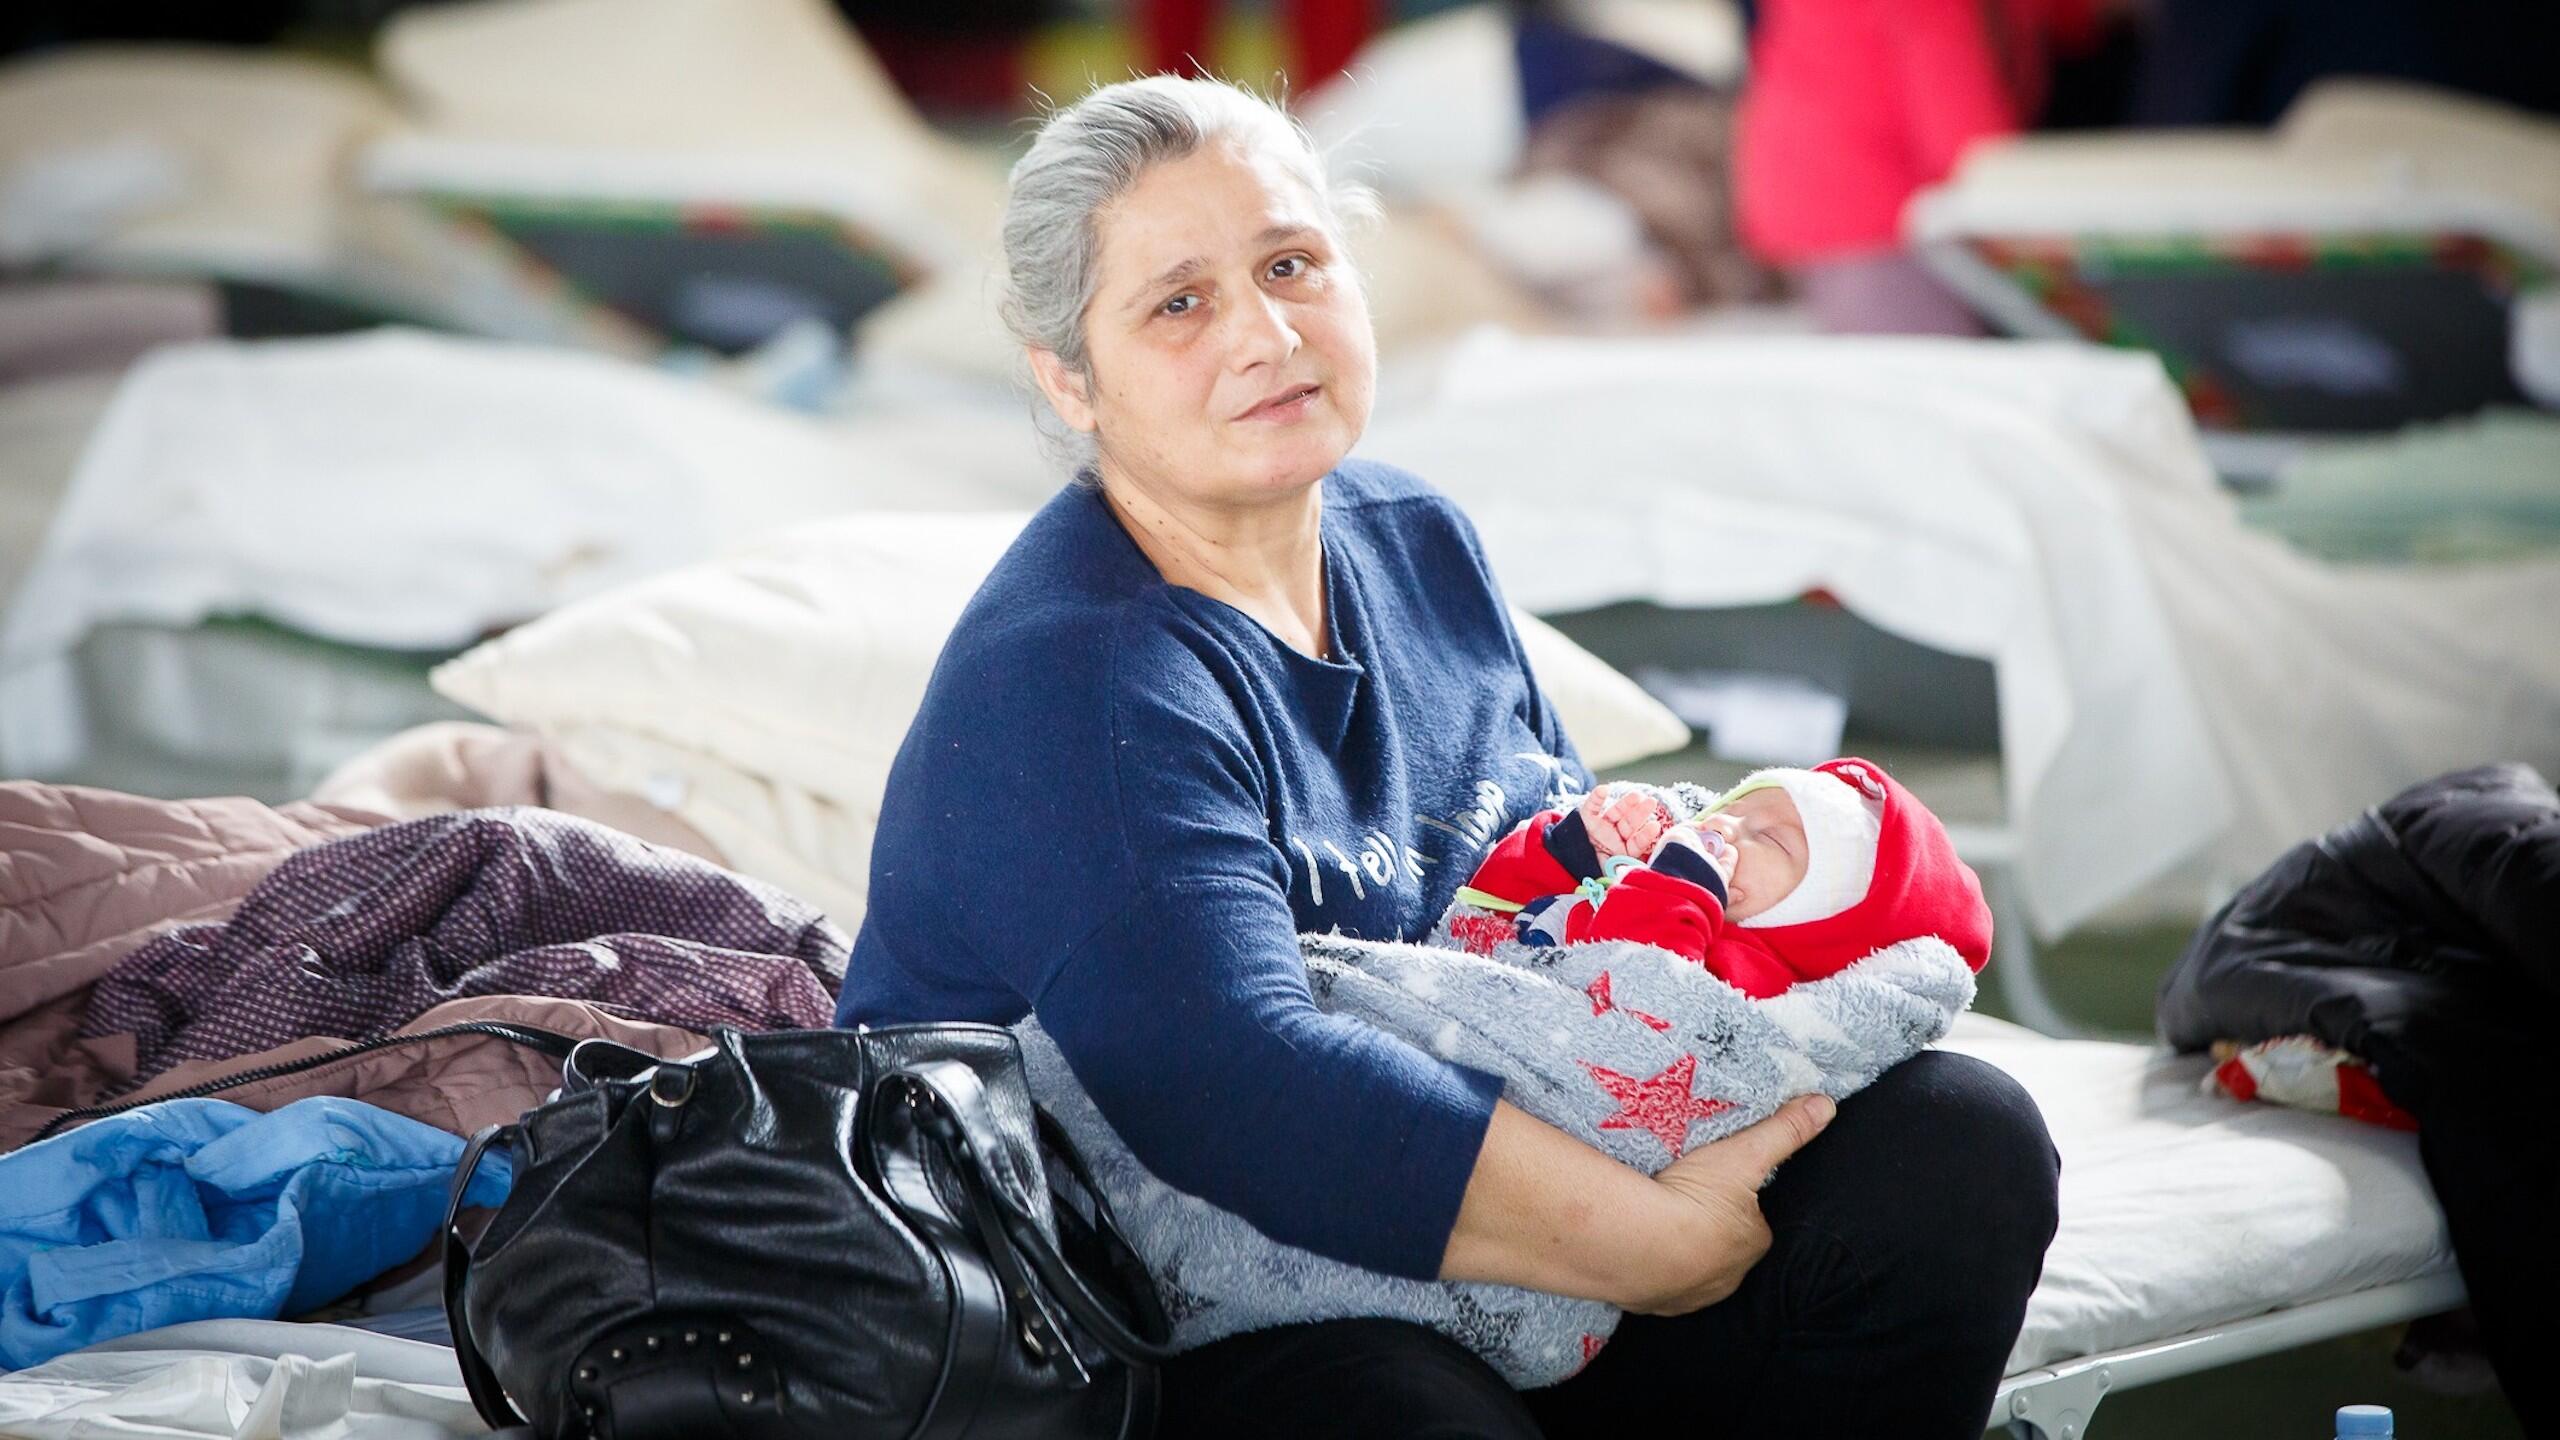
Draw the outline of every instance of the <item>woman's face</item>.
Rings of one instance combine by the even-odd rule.
[[[1375,342],[1359,279],[1315,196],[1283,167],[1231,144],[1218,143],[1148,169],[1099,220],[1099,284],[1086,316],[1091,384],[1082,383],[1045,351],[1033,351],[1034,372],[1067,423],[1097,433],[1106,471],[1160,496],[1211,505],[1244,506],[1302,489],[1333,469],[1360,436],[1373,403]]]

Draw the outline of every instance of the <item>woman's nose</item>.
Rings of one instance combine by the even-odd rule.
[[[1234,318],[1231,358],[1239,371],[1263,363],[1280,364],[1293,357],[1301,342],[1281,300],[1257,291],[1246,303],[1229,311]]]

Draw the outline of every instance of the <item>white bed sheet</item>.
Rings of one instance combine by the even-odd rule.
[[[1039,461],[1025,413],[910,414],[832,426],[758,404],[707,383],[596,355],[393,331],[319,340],[209,343],[163,349],[130,371],[86,445],[60,505],[0,627],[0,766],[15,774],[54,774],[78,762],[87,725],[69,656],[96,626],[121,621],[183,628],[214,614],[253,613],[326,639],[381,648],[449,649],[613,585],[706,557],[728,543],[798,520],[855,510],[1022,508],[1055,487]]]
[[[0,596],[10,595],[34,563],[81,453],[111,401],[117,382],[115,377],[85,374],[23,382],[0,388]]]
[[[1817,585],[1889,632],[1996,665],[2007,819],[2017,835],[2021,888],[2037,930],[2058,934],[2199,856],[2232,881],[2418,779],[2494,757],[2560,765],[2560,561],[2441,570],[2362,571],[2323,564],[2243,527],[2212,473],[2183,404],[2154,357],[2070,344],[1870,338],[1529,339],[1486,333],[1455,349],[1430,400],[1374,422],[1360,450],[1425,474],[1472,514],[1511,600],[1542,615],[1631,599],[1695,608],[1785,600]]]
[[[2029,135],[1974,148],[1948,182],[1920,194],[1906,218],[1906,233],[1924,245],[1984,236],[2247,234],[2274,231],[2421,233],[2434,228],[2476,230],[2548,259],[2560,259],[2560,122],[2496,102],[2393,80],[2334,76],[2307,89],[2273,129],[2213,129]]]
[[[218,1437],[222,1440],[432,1440],[487,1433],[468,1400],[451,1348],[336,1325],[220,1319],[179,1325],[110,1341],[0,1378],[0,1434],[31,1440],[93,1440],[97,1437]]]
[[[1806,338],[1529,339],[1483,331],[1453,351],[1432,401],[1372,425],[1362,451],[1413,468],[1450,493],[1475,520],[1510,599],[1539,614],[1642,599],[1673,607],[1717,607],[1787,600],[1821,587],[1878,627],[1949,652],[1990,659],[1997,668],[2007,813],[2020,838],[2022,891],[2039,930],[2060,932],[2203,850],[2231,821],[2207,728],[2126,517],[2125,490],[2143,482],[2208,496],[2216,484],[2154,360],[2068,348]]]
[[[2007,1368],[2009,1374],[2452,1268],[2454,1261],[2444,1223],[2419,1163],[2415,1136],[2340,1118],[2201,1093],[2208,1061],[2117,1042],[2055,1040],[1988,1016],[1966,1015],[1942,1047],[1981,1058],[2014,1076],[2036,1097],[2061,1154],[2061,1225]]]
[[[362,162],[368,182],[388,190],[797,204],[852,221],[930,268],[972,256],[995,234],[1003,200],[1003,175],[994,153],[951,140],[925,125],[859,36],[826,0],[734,0],[716,7],[671,0],[521,0],[509,5],[406,9],[383,27],[376,61],[409,106],[410,131],[376,143]]]

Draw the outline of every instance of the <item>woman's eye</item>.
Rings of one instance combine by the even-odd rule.
[[[1302,255],[1293,255],[1276,260],[1270,268],[1270,277],[1276,279],[1289,279],[1303,273],[1309,264],[1308,258]]]
[[[1160,307],[1160,313],[1177,316],[1187,313],[1198,305],[1197,296],[1186,293],[1171,298]]]

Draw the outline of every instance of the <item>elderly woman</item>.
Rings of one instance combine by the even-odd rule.
[[[1529,669],[1470,525],[1451,503],[1412,475],[1347,457],[1370,413],[1376,355],[1361,279],[1345,249],[1346,195],[1294,123],[1250,94],[1211,82],[1156,78],[1109,86],[1053,117],[1014,172],[1005,224],[1011,325],[1080,465],[989,577],[951,636],[891,777],[839,1023],[1039,1018],[1125,1142],[1160,1178],[1235,1212],[1275,1239],[1397,1276],[1501,1282],[1614,1303],[1635,1314],[1571,1381],[1520,1394],[1454,1341],[1400,1320],[1336,1321],[1248,1333],[1191,1351],[1166,1369],[1167,1436],[1623,1436],[1667,1420],[1680,1434],[1978,1435],[2054,1225],[2056,1160],[2033,1103],[1998,1071],[1943,1052],[1916,1056],[1838,1109],[1816,1096],[1648,1177],[1509,1106],[1496,1081],[1315,1005],[1295,937],[1306,930],[1399,940],[1425,933],[1492,838],[1590,781]]]

